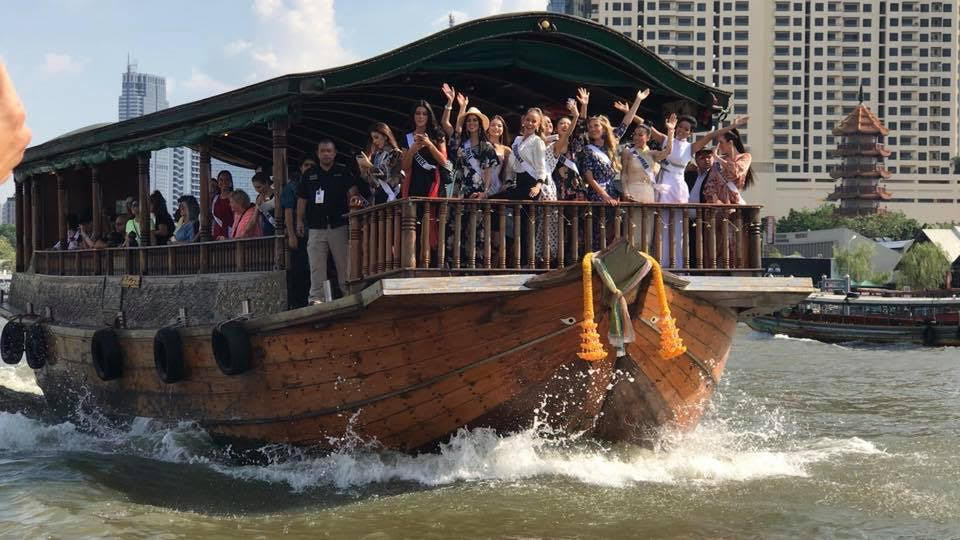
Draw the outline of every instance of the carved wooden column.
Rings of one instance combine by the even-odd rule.
[[[24,240],[25,229],[24,224],[24,188],[22,179],[15,179],[15,217],[16,239],[15,252],[16,256],[15,267],[16,271],[24,271],[25,254],[24,249],[25,245]]]
[[[280,200],[287,181],[287,131],[289,124],[289,118],[281,118],[271,122],[269,126],[272,131],[273,168],[272,172],[275,197],[275,268],[281,270],[286,268],[286,248],[287,244],[285,236],[284,210]]]
[[[67,249],[67,225],[66,221],[67,205],[67,197],[65,179],[61,172],[56,172],[58,211],[58,229],[57,237],[61,243],[60,245],[62,250]]]
[[[34,177],[30,181],[30,187],[31,191],[30,202],[31,220],[30,224],[31,230],[31,247],[30,251],[31,261],[34,253],[39,249],[40,238],[40,230],[39,207],[40,203],[39,178]]]
[[[401,248],[400,267],[403,269],[414,269],[417,267],[416,236],[417,209],[414,202],[408,200],[403,203],[401,225]],[[430,242],[427,236],[426,242]]]
[[[759,208],[750,208],[746,210],[747,232],[747,265],[752,268],[757,269],[762,269],[762,233],[763,229],[759,214],[760,214]]]
[[[138,246],[144,246],[150,245],[151,236],[149,198],[149,179],[150,153],[145,153],[138,156],[138,195],[139,207],[137,219],[140,227],[140,236],[138,239]]]
[[[208,144],[201,144],[199,148],[200,174],[200,196],[199,205],[200,209],[198,239],[202,242],[210,241],[211,236],[211,216],[210,191],[209,187],[211,175],[211,160]]]
[[[90,170],[91,174],[92,217],[93,225],[92,234],[94,238],[100,238],[103,234],[102,197],[101,186],[99,176],[99,166],[92,166]]]

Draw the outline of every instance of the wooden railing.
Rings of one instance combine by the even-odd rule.
[[[761,271],[761,230],[758,206],[728,205],[622,203],[616,207],[600,203],[573,201],[538,202],[497,200],[417,199],[399,200],[350,213],[350,281],[368,280],[391,274],[412,272],[461,274],[547,271],[575,263],[587,252],[602,249],[619,238],[626,237],[634,245],[662,261],[664,267],[683,272],[724,274],[737,273],[757,273]],[[678,266],[671,263],[679,256],[683,262]]]
[[[153,275],[157,276],[266,271],[284,268],[284,253],[277,253],[276,245],[283,245],[272,237],[266,237],[209,242],[174,244],[159,246],[59,251],[55,250],[35,251],[33,258],[34,273],[49,275],[88,276],[107,275]]]

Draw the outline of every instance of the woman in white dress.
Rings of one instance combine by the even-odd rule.
[[[625,201],[641,203],[655,203],[656,199],[654,186],[659,168],[659,162],[667,158],[672,150],[673,134],[677,121],[676,115],[672,114],[666,123],[667,135],[665,147],[661,150],[650,150],[647,144],[651,130],[649,126],[642,124],[636,127],[633,134],[633,144],[625,146],[621,158],[622,165],[621,182]],[[631,243],[640,250],[650,252],[654,221],[653,212],[648,210],[644,218],[642,208],[630,208]],[[641,229],[643,234],[641,239]]]
[[[710,132],[691,143],[688,140],[697,126],[696,120],[689,116],[679,116],[675,130],[675,136],[672,142],[672,150],[663,163],[655,189],[657,193],[659,203],[672,204],[686,204],[689,200],[689,189],[685,181],[684,175],[687,165],[694,160],[696,153],[716,137],[736,128],[746,125],[748,117],[738,117],[730,126]],[[670,268],[683,268],[682,231],[685,226],[686,216],[679,212],[673,212],[670,220],[664,220],[661,245],[661,263]],[[651,127],[650,138],[664,145],[668,136]],[[673,261],[669,260],[670,250],[670,229],[671,221],[673,228],[673,246],[674,252]],[[616,104],[617,108],[625,107],[625,104]]]

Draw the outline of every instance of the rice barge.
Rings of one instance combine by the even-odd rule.
[[[829,343],[858,342],[882,344],[913,344],[927,346],[960,346],[960,301],[955,290],[915,291],[911,292],[866,288],[852,291],[848,279],[824,279],[820,291],[811,295],[798,305],[782,309],[772,314],[750,318],[746,323],[755,330],[773,334],[784,334],[792,337],[813,339]]]
[[[405,198],[350,214],[349,294],[324,304],[290,310],[288,291],[290,261],[283,214],[277,213],[277,236],[210,242],[210,210],[201,204],[200,242],[119,249],[56,251],[46,249],[66,234],[65,215],[92,207],[94,217],[132,193],[147,207],[150,150],[189,145],[200,153],[200,201],[207,201],[211,158],[272,171],[277,190],[286,184],[289,166],[311,152],[319,135],[334,137],[342,154],[361,148],[367,124],[379,119],[402,131],[414,100],[435,98],[443,81],[465,89],[489,112],[514,118],[528,106],[563,102],[578,85],[589,85],[600,109],[646,85],[653,91],[642,115],[657,119],[664,110],[693,114],[707,124],[727,105],[728,94],[694,82],[630,39],[588,21],[552,14],[534,13],[487,18],[460,25],[367,61],[323,71],[286,76],[135,119],[77,132],[29,149],[16,174],[18,268],[1,314],[10,319],[0,344],[5,361],[17,362],[22,347],[48,402],[67,415],[82,402],[113,416],[195,421],[223,440],[333,446],[347,433],[407,452],[430,447],[463,427],[488,426],[505,433],[531,425],[537,417],[560,429],[608,441],[645,442],[663,425],[694,426],[722,375],[738,319],[799,302],[812,291],[808,280],[761,278],[759,206],[648,205]],[[664,272],[661,282],[644,252],[660,258],[660,226],[647,246],[629,243],[651,214],[657,225],[672,216],[689,222],[682,232],[683,267]],[[660,353],[666,306],[675,320],[674,358]],[[557,240],[534,250],[538,224],[556,224]],[[592,308],[599,338],[583,345],[585,307]],[[636,334],[610,346],[611,325],[616,337]],[[597,264],[581,264],[583,257],[596,253]],[[101,220],[94,220],[94,235],[103,233]],[[430,240],[449,235],[450,244]]]

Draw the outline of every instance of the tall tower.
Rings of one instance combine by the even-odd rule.
[[[830,173],[832,178],[842,181],[826,199],[831,200],[840,200],[840,205],[836,212],[844,216],[854,216],[874,214],[878,212],[880,201],[890,199],[891,195],[879,183],[880,178],[886,179],[891,176],[884,164],[884,159],[890,156],[891,152],[883,143],[883,138],[890,133],[877,116],[861,101],[831,132],[839,140],[835,154],[840,160],[839,166]]]
[[[137,64],[128,58],[126,71],[122,75],[122,88],[118,103],[118,119],[122,121],[163,110],[169,107],[166,97],[165,77],[137,72]],[[150,189],[160,191],[171,208],[175,205],[175,197],[180,196],[173,191],[178,171],[174,160],[178,157],[182,163],[184,150],[189,151],[189,149],[177,148],[166,148],[151,152],[150,171]],[[182,165],[179,170],[180,175],[179,184],[183,186]]]

